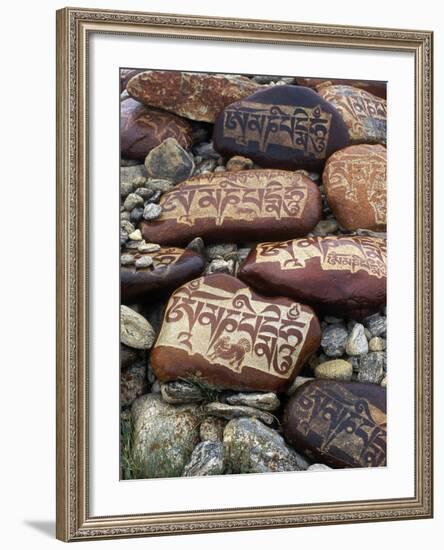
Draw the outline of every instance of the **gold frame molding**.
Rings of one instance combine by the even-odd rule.
[[[433,32],[426,31],[323,25],[300,23],[70,8],[57,11],[57,337],[56,435],[57,439],[56,536],[63,541],[139,536],[213,532],[406,519],[429,518],[433,515],[432,420],[432,55]],[[88,369],[87,306],[88,295],[87,280],[87,129],[86,78],[88,35],[94,32],[250,42],[297,44],[316,46],[404,51],[413,53],[415,60],[415,254],[415,306],[416,310],[415,355],[415,497],[383,500],[184,512],[91,517],[88,510],[88,425],[87,392]]]

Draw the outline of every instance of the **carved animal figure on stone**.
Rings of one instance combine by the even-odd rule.
[[[245,338],[240,338],[237,343],[232,342],[228,336],[225,336],[216,341],[213,352],[209,358],[213,360],[220,358],[225,360],[239,372],[241,370],[242,362],[245,356],[251,349],[249,341]]]

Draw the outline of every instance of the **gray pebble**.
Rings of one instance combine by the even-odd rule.
[[[263,393],[261,392],[252,392],[248,393],[238,393],[227,397],[226,402],[231,405],[236,405],[247,406],[256,408],[267,411],[273,411],[280,407],[280,402],[276,394],[272,392]]]
[[[126,211],[122,211],[120,214],[120,217],[121,221],[130,221],[131,217],[131,213]]]
[[[171,404],[179,404],[199,402],[204,401],[205,396],[201,389],[196,385],[183,379],[161,384],[161,394],[164,401]]]
[[[133,255],[131,254],[122,254],[120,260],[121,265],[125,266],[132,265],[134,264],[135,260]]]
[[[153,243],[147,243],[143,240],[142,242],[138,244],[137,250],[142,253],[151,253],[160,250],[160,245]]]
[[[140,269],[149,267],[153,264],[153,260],[150,256],[146,255],[143,256],[135,260],[135,267]]]
[[[162,192],[159,190],[155,191],[154,191],[151,197],[146,201],[145,206],[150,203],[154,203],[158,204],[161,196],[162,196]]]
[[[215,259],[208,265],[205,272],[206,274],[221,273],[233,274],[234,270],[234,264],[233,260]]]
[[[384,336],[386,332],[386,318],[378,313],[377,313],[368,317],[364,320],[364,324],[368,329],[373,336]]]
[[[355,356],[365,354],[368,352],[368,342],[364,332],[364,327],[361,323],[356,323],[351,332],[347,340],[346,347],[346,352],[348,355]]]
[[[237,245],[234,243],[223,243],[219,244],[210,245],[206,247],[206,255],[209,260],[217,259],[219,258],[223,258],[228,254],[237,251]]]
[[[230,405],[218,402],[214,402],[212,403],[208,403],[204,408],[206,414],[212,415],[229,420],[235,418],[245,417],[256,418],[265,424],[272,425],[275,421],[275,417],[267,412],[248,406]]]
[[[317,463],[310,465],[307,469],[307,471],[314,471],[318,472],[323,471],[329,471],[333,469],[324,464]]]
[[[154,191],[145,187],[139,187],[133,192],[136,194],[142,197],[143,200],[146,201],[153,195]]]
[[[121,220],[120,225],[121,229],[127,233],[128,234],[130,234],[135,231],[136,228],[135,227],[132,223],[126,220]]]
[[[132,182],[128,181],[121,181],[120,186],[120,193],[122,197],[125,197],[134,191],[134,185]]]
[[[136,349],[150,349],[154,342],[156,335],[150,323],[141,315],[132,309],[124,305],[120,305],[120,333],[121,343]]]
[[[141,207],[137,207],[133,209],[130,214],[130,221],[137,224],[142,218],[143,214],[143,208]]]
[[[378,337],[374,337],[369,340],[369,350],[372,351],[381,351],[385,350],[386,346],[386,341],[382,338]]]
[[[145,160],[145,165],[148,175],[152,178],[165,179],[175,184],[185,180],[193,175],[195,167],[192,155],[185,150],[174,138],[167,138],[161,144],[150,151]]]
[[[145,185],[146,188],[153,191],[153,192],[158,191],[162,193],[168,192],[174,188],[173,184],[170,181],[162,179],[150,178],[146,180]]]
[[[219,475],[224,473],[224,447],[221,442],[213,441],[202,441],[194,449],[190,458],[189,462],[184,466],[183,477],[190,477],[214,475]]]
[[[206,416],[202,421],[200,427],[200,437],[201,441],[222,441],[223,437],[223,433],[226,422],[224,419],[212,416]]]
[[[134,194],[136,193],[130,193],[126,198],[124,202],[123,206],[125,210],[130,211],[137,207],[141,207],[144,203],[143,198],[139,195]]]
[[[335,219],[331,218],[331,219],[322,220],[318,222],[318,224],[314,227],[312,231],[313,235],[318,236],[326,236],[330,234],[338,232],[338,224]]]
[[[156,219],[161,215],[162,211],[162,210],[161,206],[153,203],[151,203],[144,207],[143,218],[146,220],[152,220]]]
[[[321,346],[325,354],[329,357],[341,357],[344,353],[348,335],[346,328],[343,324],[331,324],[326,326],[322,333]]]
[[[360,358],[360,365],[357,378],[359,382],[366,382],[370,383],[379,384],[383,378],[385,358],[383,352],[371,352]]]

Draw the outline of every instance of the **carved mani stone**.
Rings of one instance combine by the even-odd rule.
[[[163,214],[155,221],[141,222],[142,235],[148,241],[164,244],[183,244],[198,236],[206,242],[226,242],[255,241],[266,238],[279,239],[304,235],[316,225],[321,215],[321,199],[318,187],[306,175],[280,170],[249,170],[232,173],[228,172],[199,175],[178,185],[171,191],[163,195],[160,202]]]
[[[121,154],[124,158],[144,161],[148,153],[163,142],[166,138],[175,138],[180,145],[186,149],[190,147],[192,143],[192,129],[189,122],[172,114],[155,109],[151,109],[132,99],[129,98],[121,102],[121,127],[120,131],[121,147]]]
[[[159,335],[150,357],[152,369],[159,380],[166,381],[181,379],[198,379],[202,382],[214,387],[238,390],[284,391],[295,377],[308,357],[318,348],[320,341],[320,324],[310,307],[295,302],[288,298],[266,298],[257,294],[236,278],[223,274],[214,274],[190,281],[174,292],[168,303]]]
[[[320,96],[334,105],[342,117],[349,130],[350,143],[386,143],[387,111],[387,104],[386,100],[358,88],[352,86],[342,85],[333,85],[327,83],[316,88]]]
[[[159,292],[171,291],[177,288],[182,284],[200,275],[205,267],[205,261],[202,256],[190,250],[168,247],[162,247],[154,252],[140,252],[136,250],[125,250],[125,254],[133,255],[135,260],[132,265],[122,266],[120,270],[121,298],[122,303],[133,303],[137,301],[151,300]],[[138,268],[136,260],[148,256],[153,262],[147,267]]]
[[[385,231],[386,227],[387,205],[387,152],[385,147],[381,145],[360,144],[348,147],[335,153],[328,159],[323,174],[323,185],[329,205],[340,225],[348,230],[365,229],[376,231]]]
[[[326,159],[335,151],[348,145],[349,140],[347,127],[335,107],[309,88],[290,85],[281,85],[267,88],[226,107],[217,118],[213,136],[215,149],[226,157],[240,155],[251,159],[261,166],[294,170],[300,168],[317,171],[322,168]]]
[[[323,380],[315,380],[302,385],[290,399],[284,412],[283,423],[284,437],[297,450],[316,460],[334,467],[373,467],[386,465],[386,390],[379,385],[348,382],[338,382]]]
[[[306,86],[317,91],[319,86],[330,85],[343,85],[352,86],[366,91],[385,100],[386,98],[386,81],[373,81],[342,79],[329,79],[298,77],[296,77],[296,83],[301,86]]]
[[[260,292],[273,295],[284,295],[311,305],[323,313],[347,314],[351,317],[361,318],[385,303],[386,295],[386,239],[363,236],[328,236],[326,237],[310,237],[279,242],[269,242],[258,244],[250,253],[242,265],[238,275],[240,279],[244,281]]]
[[[145,71],[137,75],[128,82],[127,89],[130,96],[147,105],[157,107],[187,118],[193,120],[213,123],[217,115],[226,105],[248,96],[262,87],[246,77],[197,73],[189,73],[177,71],[155,71]]]

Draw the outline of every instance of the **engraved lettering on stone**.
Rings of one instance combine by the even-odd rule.
[[[377,466],[385,463],[386,445],[386,415],[366,399],[358,397],[340,385],[332,383],[321,388],[317,387],[307,387],[300,401],[296,412],[298,420],[298,431],[315,442],[321,452],[335,454],[335,450],[340,452],[342,459],[352,467],[356,460],[363,466]]]
[[[172,347],[185,351],[190,355],[197,354],[210,361],[228,368],[236,373],[247,367],[284,379],[289,378],[296,364],[313,316],[302,310],[300,304],[294,303],[289,307],[257,300],[252,297],[251,291],[247,288],[243,288],[234,293],[207,285],[199,278],[179,288],[172,296],[166,311],[161,331],[156,345]]]
[[[286,270],[304,268],[307,261],[313,258],[319,258],[322,270],[344,270],[353,273],[363,270],[375,277],[380,278],[386,277],[386,246],[384,241],[375,241],[369,237],[347,238],[326,237],[322,239],[315,237],[273,243],[262,243],[257,245],[256,263],[269,262],[279,262],[281,270]]]
[[[265,152],[271,144],[302,151],[304,156],[325,159],[329,136],[332,115],[322,110],[320,106],[312,108],[283,105],[264,104],[255,102],[241,101],[235,106],[230,106],[225,109],[224,113],[223,134],[224,138],[233,138],[237,144],[247,146],[254,143],[260,151]]]
[[[211,176],[195,177],[185,185],[164,195],[161,203],[163,210],[160,220],[173,219],[180,223],[191,225],[198,219],[209,218],[215,221],[216,225],[221,226],[225,219],[230,219],[251,221],[257,218],[271,218],[277,220],[285,218],[300,218],[306,205],[308,193],[306,186],[294,178],[290,179],[278,171],[270,171],[267,183],[255,173],[232,176],[218,177],[214,182]]]

